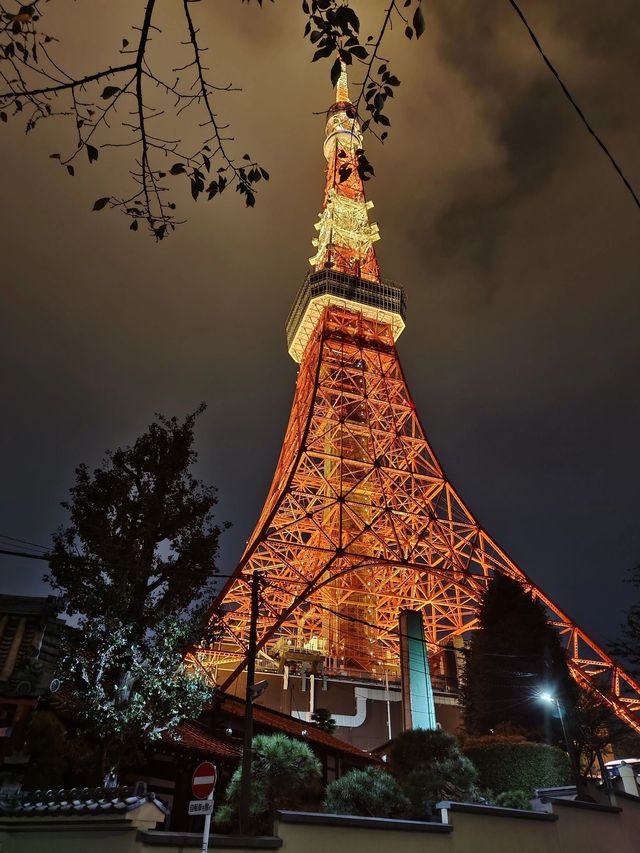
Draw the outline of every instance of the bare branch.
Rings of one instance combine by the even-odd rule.
[[[75,120],[76,146],[65,155],[52,154],[74,176],[78,157],[83,150],[91,164],[99,158],[99,149],[130,148],[136,152],[129,174],[136,191],[124,196],[113,194],[96,202],[93,209],[118,208],[131,219],[130,228],[137,231],[140,220],[145,221],[156,239],[161,239],[178,224],[174,214],[177,205],[169,199],[165,179],[184,174],[189,180],[192,198],[196,199],[204,191],[210,200],[233,183],[250,207],[255,203],[255,184],[269,174],[246,154],[242,165],[237,165],[228,146],[235,140],[223,133],[228,126],[219,122],[211,102],[211,94],[240,91],[230,83],[218,85],[206,79],[207,69],[200,59],[205,49],[200,43],[187,1],[183,5],[188,37],[179,44],[192,48],[193,56],[187,63],[177,63],[175,80],[167,81],[150,66],[147,49],[153,33],[162,33],[154,22],[156,0],[146,0],[142,25],[132,27],[137,33],[136,45],[130,47],[128,39],[123,39],[120,54],[132,57],[128,62],[115,63],[82,76],[69,73],[53,57],[50,48],[58,40],[38,30],[37,2],[27,9],[16,2],[13,11],[0,1],[0,55],[9,61],[0,71],[0,120],[23,113],[26,119],[26,131],[33,129],[40,120],[54,115],[71,117]],[[150,122],[179,116],[190,107],[203,109],[202,120],[193,124],[208,131],[194,154],[181,151],[180,139],[149,130]],[[170,102],[170,106],[148,99],[154,91]],[[206,175],[213,167],[216,177],[207,184]],[[128,140],[114,135],[119,130],[132,136]],[[171,155],[176,161],[168,168],[165,161]],[[127,117],[118,114],[124,103]],[[101,91],[94,88],[102,82],[106,84]]]

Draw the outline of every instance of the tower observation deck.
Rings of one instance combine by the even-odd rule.
[[[299,362],[325,308],[331,305],[360,312],[362,316],[389,325],[395,342],[405,327],[406,301],[402,288],[397,284],[381,280],[374,244],[380,237],[378,225],[369,221],[369,212],[374,204],[365,197],[363,182],[358,170],[358,156],[362,149],[362,133],[349,93],[346,68],[343,64],[336,88],[336,101],[329,109],[323,150],[327,163],[323,208],[315,227],[319,236],[312,241],[317,253],[309,260],[316,271],[308,274],[299,292],[286,324],[288,350],[293,359]]]
[[[363,316],[389,325],[395,341],[405,328],[406,298],[402,287],[389,281],[374,282],[330,269],[324,269],[317,272],[308,273],[293,305],[286,323],[286,334],[289,354],[296,362],[300,362],[309,341],[325,308],[332,305],[361,312]]]
[[[627,723],[640,733],[640,686],[530,579],[482,527],[448,479],[430,445],[407,384],[394,343],[405,328],[405,299],[402,287],[382,280],[374,247],[380,231],[368,218],[373,204],[366,199],[358,168],[362,136],[343,68],[327,118],[324,150],[327,166],[323,203],[317,224],[311,267],[291,310],[286,326],[288,351],[299,364],[295,393],[280,456],[262,512],[236,569],[219,594],[215,611],[222,614],[223,640],[211,647],[194,650],[194,662],[224,689],[237,681],[245,668],[251,611],[251,579],[257,572],[263,579],[257,625],[257,652],[265,666],[278,667],[284,661],[306,656],[321,662],[320,671],[388,682],[399,674],[399,619],[404,610],[421,611],[430,665],[434,667],[477,626],[481,597],[497,572],[513,578],[545,605],[549,621],[560,635],[571,674],[579,684],[604,700]]]

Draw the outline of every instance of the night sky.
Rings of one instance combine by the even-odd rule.
[[[397,27],[383,50],[402,83],[389,110],[392,128],[384,148],[371,139],[366,150],[378,176],[367,186],[382,236],[377,248],[384,276],[402,283],[408,296],[408,325],[399,343],[400,356],[427,433],[449,477],[475,515],[527,574],[600,643],[614,637],[630,597],[625,571],[640,559],[639,241],[640,212],[550,76],[506,0],[435,0],[424,5],[427,29],[419,43],[406,41]],[[231,571],[256,521],[276,463],[293,393],[297,365],[287,356],[283,323],[306,271],[323,188],[323,116],[313,115],[331,103],[328,63],[310,64],[312,49],[302,38],[304,19],[297,0],[244,5],[237,0],[211,0],[193,6],[216,81],[242,86],[242,93],[220,95],[218,112],[232,123],[239,157],[247,150],[270,171],[253,210],[246,210],[236,193],[193,204],[185,188],[177,198],[188,223],[159,245],[113,211],[91,212],[94,200],[126,187],[127,149],[102,151],[97,165],[83,161],[72,180],[50,155],[72,139],[73,128],[56,118],[25,137],[23,122],[1,125],[3,206],[0,333],[3,415],[0,424],[0,533],[46,545],[65,515],[61,507],[78,463],[99,464],[104,450],[133,441],[158,411],[182,416],[206,400],[209,407],[197,426],[198,476],[219,488],[219,518],[234,523],[226,535],[219,568]],[[612,7],[595,0],[521,1],[551,59],[636,186],[640,187],[640,21],[636,3],[619,0]],[[141,15],[142,2],[58,0],[46,11],[66,67],[85,73],[110,60]],[[3,557],[0,563],[3,593],[42,594],[42,563]],[[153,45],[170,63],[177,38],[176,5],[164,0],[163,33]],[[383,17],[384,3],[366,0],[362,28],[372,33]],[[190,138],[188,113],[174,124],[174,132]]]

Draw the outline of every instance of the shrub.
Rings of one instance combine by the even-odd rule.
[[[256,829],[268,830],[273,813],[279,808],[298,806],[306,800],[320,794],[321,764],[307,744],[280,734],[258,735],[252,740],[251,790],[250,815]],[[217,827],[224,830],[234,830],[237,825],[242,771],[240,765],[234,773],[226,790],[226,803],[219,808],[214,819]]]
[[[382,817],[398,817],[407,814],[410,805],[398,783],[389,773],[379,768],[369,767],[363,770],[353,770],[328,785],[325,794],[323,809],[327,813]]]
[[[529,742],[533,742],[522,735],[507,735],[499,733],[488,735],[477,735],[465,736],[461,744],[462,751],[466,754],[469,750],[488,746],[492,746],[496,744],[508,744]]]
[[[500,793],[495,799],[495,805],[502,807],[526,810],[531,810],[530,794],[523,790],[511,790]]]
[[[324,708],[317,708],[312,714],[312,722],[320,729],[330,734],[334,733],[336,727],[336,723],[328,709]]]
[[[390,753],[390,766],[411,804],[411,815],[416,818],[430,817],[434,803],[442,799],[471,799],[474,795],[477,773],[471,761],[460,752],[456,738],[441,730],[416,729],[403,732],[394,740]]]
[[[480,787],[492,789],[496,794],[509,791],[522,790],[531,795],[535,788],[567,784],[571,782],[571,770],[568,756],[556,747],[541,743],[523,742],[506,742],[502,739],[493,744],[487,738],[485,744],[465,749],[465,753],[471,760],[478,770]]]
[[[70,747],[66,730],[59,718],[49,711],[36,711],[32,716],[26,739],[26,748],[30,757],[26,770],[24,782],[26,788],[44,787],[48,788],[59,787],[63,784],[69,770],[70,760]]]

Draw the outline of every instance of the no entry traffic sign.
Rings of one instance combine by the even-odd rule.
[[[205,799],[210,796],[215,788],[217,777],[217,771],[216,766],[209,761],[200,763],[194,772],[192,780],[192,790],[194,797],[201,799]]]

